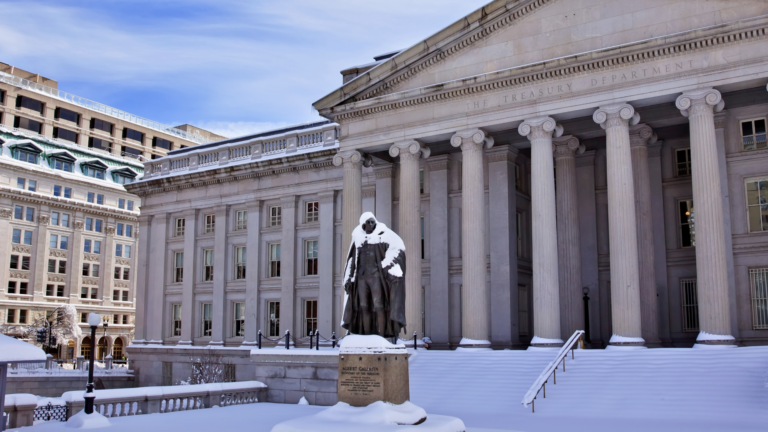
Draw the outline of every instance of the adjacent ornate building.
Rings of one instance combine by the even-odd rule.
[[[375,63],[344,70],[344,84],[313,105],[328,121],[174,151],[159,160],[145,162],[146,177],[127,188],[142,198],[135,344],[253,346],[259,330],[268,335],[299,334],[318,328],[323,336],[340,331],[343,260],[352,230],[363,211],[370,211],[401,234],[407,247],[407,332],[431,337],[435,347],[490,346],[497,348],[558,345],[575,330],[587,328],[592,348],[613,345],[670,346],[760,344],[768,342],[768,149],[766,137],[768,110],[768,4],[752,0],[610,0],[496,0],[406,50],[377,57]]]

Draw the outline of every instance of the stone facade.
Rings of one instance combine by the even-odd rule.
[[[148,176],[128,189],[142,197],[143,260],[139,265],[137,339],[148,344],[253,345],[259,330],[280,337],[287,329],[300,338],[314,325],[305,302],[317,300],[317,327],[324,338],[339,329],[343,292],[340,282],[350,233],[362,211],[369,210],[403,236],[415,274],[406,281],[409,301],[407,338],[415,330],[432,339],[435,348],[489,345],[497,349],[556,344],[587,324],[592,348],[609,345],[688,346],[699,344],[763,344],[768,342],[768,299],[763,297],[768,275],[768,216],[763,208],[768,179],[766,138],[768,5],[761,1],[497,0],[414,46],[358,70],[355,77],[313,105],[330,123],[292,128],[178,152],[145,164]],[[307,241],[318,239],[319,274],[306,274]],[[247,245],[247,280],[236,279],[236,248]],[[173,256],[183,250],[184,283],[173,283]],[[281,242],[280,277],[273,277],[272,245]],[[185,218],[195,227],[181,237],[173,235],[175,221]],[[213,280],[205,281],[204,251],[213,250]],[[319,202],[319,222],[307,222],[307,202]],[[235,333],[238,302],[245,305],[242,335]],[[248,228],[233,229],[239,211],[248,209]],[[205,215],[216,215],[214,232],[204,233]],[[282,210],[280,226],[271,226],[275,206]],[[183,320],[172,320],[173,305],[181,305]],[[302,144],[319,132],[322,143]],[[279,326],[271,308],[280,301]]]

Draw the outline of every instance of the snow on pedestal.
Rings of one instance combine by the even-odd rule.
[[[429,415],[421,408],[409,402],[397,405],[379,401],[365,407],[353,407],[348,404],[341,402],[315,415],[287,421],[274,426],[271,432],[305,432],[309,431],[326,432],[357,432],[363,430],[367,432],[388,432],[414,429],[420,432],[464,432],[466,428],[463,422],[457,418],[445,416]]]
[[[86,414],[84,410],[83,410],[68,419],[65,426],[69,428],[84,429],[94,429],[108,427],[112,425],[110,421],[100,413],[94,411],[92,414]]]
[[[349,404],[355,407],[365,407],[377,401],[381,401],[397,404],[402,404],[410,399],[409,389],[408,352],[404,345],[391,343],[382,337],[375,335],[349,335],[342,340],[339,352],[338,381],[338,400]]]

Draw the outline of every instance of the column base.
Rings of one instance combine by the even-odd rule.
[[[176,344],[179,346],[191,346],[193,344],[192,341],[180,341]]]
[[[491,346],[491,342],[487,340],[477,340],[466,338],[462,338],[459,344],[458,348],[475,348],[490,349]]]
[[[258,342],[254,341],[253,342],[245,341],[241,344],[241,346],[246,347],[258,346]]]
[[[702,345],[702,347],[725,346],[731,346],[735,347],[736,342],[734,337],[730,335],[720,335],[710,334],[706,332],[701,331],[697,337],[696,341],[696,345]]]
[[[641,337],[629,337],[613,334],[609,342],[609,346],[624,347],[645,347],[645,340]]]
[[[223,341],[212,341],[207,345],[212,346],[222,346],[224,345]]]
[[[561,339],[552,339],[535,336],[531,340],[531,347],[538,348],[559,348],[564,345],[564,341]]]

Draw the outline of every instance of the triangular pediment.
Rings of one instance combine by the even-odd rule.
[[[494,1],[427,39],[383,62],[314,104],[321,113],[335,106],[440,84],[574,55],[608,49],[618,46],[764,15],[768,15],[768,2],[759,0],[520,0],[516,1]]]

